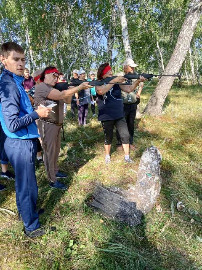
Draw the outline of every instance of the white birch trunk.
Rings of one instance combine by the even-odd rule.
[[[122,35],[123,41],[126,57],[127,58],[132,58],[132,54],[129,40],[128,28],[127,23],[125,11],[123,3],[123,0],[117,0],[117,2],[119,10],[121,23],[122,29]]]
[[[190,63],[192,78],[192,82],[194,85],[196,81],[196,77],[194,69],[194,63],[192,54],[191,49],[190,47],[189,50],[189,55]]]
[[[157,48],[160,56],[161,70],[164,71],[165,70],[163,58],[162,51],[159,45],[159,43],[157,40]]]
[[[111,8],[111,13],[109,27],[109,33],[107,41],[108,56],[110,65],[112,65],[113,51],[114,41],[115,33],[114,35],[115,23],[115,8],[114,1],[110,0]]]
[[[189,78],[187,68],[187,61],[185,59],[185,75],[187,83],[189,84]]]
[[[181,29],[175,48],[171,57],[168,64],[165,69],[165,74],[173,74],[178,73],[185,59],[187,53],[189,49],[190,45],[195,29],[200,18],[202,7],[202,0],[192,0],[190,3],[190,7],[184,22]],[[164,103],[167,96],[172,86],[175,77],[161,77],[158,84],[147,105],[145,109],[145,113],[152,115],[160,115],[162,112]]]

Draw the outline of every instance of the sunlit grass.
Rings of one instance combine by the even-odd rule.
[[[67,192],[49,189],[44,166],[37,168],[37,177],[39,188],[39,207],[44,207],[46,211],[40,218],[42,225],[47,226],[56,226],[57,230],[37,239],[31,240],[24,237],[22,223],[18,221],[15,201],[14,182],[9,182],[2,179],[1,183],[7,184],[7,190],[0,193],[0,207],[14,211],[16,217],[0,210],[0,269],[35,269],[80,269],[97,269],[102,270],[109,269],[141,269],[171,269],[175,270],[194,269],[200,269],[201,255],[200,212],[201,206],[201,161],[202,151],[201,144],[202,110],[200,89],[195,87],[188,87],[184,88],[172,88],[167,99],[162,116],[156,118],[145,116],[136,122],[135,141],[136,151],[130,154],[134,160],[134,164],[123,164],[123,152],[116,152],[115,139],[112,148],[112,163],[106,166],[104,162],[103,132],[100,123],[95,119],[89,119],[88,125],[84,128],[78,127],[77,122],[71,119],[69,110],[65,125],[65,139],[62,143],[59,163],[61,169],[68,173],[68,178],[64,181],[69,187]],[[163,181],[161,193],[156,207],[145,217],[142,224],[133,228],[115,222],[93,211],[88,205],[87,201],[94,189],[97,181],[106,186],[118,186],[124,188],[135,183],[139,162],[143,151],[151,145],[157,146],[163,156],[161,171]],[[151,84],[148,90],[143,90],[141,101],[141,109],[144,108],[153,89]],[[176,208],[177,201],[182,201],[185,206],[185,212],[179,212]]]

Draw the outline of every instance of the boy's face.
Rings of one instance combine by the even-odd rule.
[[[91,80],[94,80],[95,78],[95,74],[91,74],[90,77]]]
[[[24,70],[24,75],[25,79],[29,79],[29,74],[30,76],[29,71],[30,70]]]
[[[73,77],[74,79],[78,79],[78,74],[77,73],[73,73]]]
[[[15,51],[11,51],[7,57],[2,56],[1,59],[2,62],[6,69],[15,74],[19,76],[23,76],[24,75],[25,61],[25,55],[23,53],[19,53]]]

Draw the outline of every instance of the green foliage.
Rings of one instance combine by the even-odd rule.
[[[125,57],[122,40],[120,20],[117,7],[115,1],[111,0],[93,2],[88,0],[80,1],[57,1],[53,0],[49,1],[12,0],[10,1],[2,0],[0,8],[1,36],[3,41],[14,40],[20,43],[25,47],[27,56],[27,62],[31,70],[53,64],[57,65],[59,69],[66,73],[70,73],[73,68],[80,68],[81,66],[85,69],[90,70],[91,66],[98,67],[101,62],[109,61],[109,57],[106,41],[111,34],[114,41],[113,49],[114,53],[113,63],[115,70],[119,70],[120,64],[122,64]],[[140,70],[149,71],[161,71],[160,62],[159,63],[160,56],[156,46],[158,41],[163,57],[164,64],[168,62],[173,50],[188,7],[188,0],[159,1],[150,0],[148,1],[126,1],[124,4],[127,17],[129,34],[132,51],[135,60],[139,65]],[[200,24],[196,31],[195,37],[192,43],[193,50],[196,51],[196,61],[201,58],[200,46],[201,42],[201,28]],[[111,21],[115,15],[115,22]],[[200,61],[195,64],[201,66]],[[112,32],[109,31],[111,26]]]

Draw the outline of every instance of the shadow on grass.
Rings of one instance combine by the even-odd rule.
[[[0,178],[0,184],[5,186],[7,188],[3,190],[0,193],[0,206],[4,204],[4,202],[6,202],[8,197],[12,195],[10,194],[15,192],[15,182],[10,180],[5,180],[5,178]]]
[[[85,208],[85,215],[88,215],[92,220],[94,215],[99,216],[103,223],[102,230],[106,232],[110,230],[108,239],[106,240],[98,241],[95,245],[95,252],[91,259],[88,269],[94,270],[98,269],[113,270],[155,270],[176,269],[180,270],[189,269],[198,269],[194,262],[186,257],[183,251],[181,251],[171,244],[167,247],[167,246],[162,249],[156,247],[153,243],[153,241],[148,239],[146,231],[148,231],[148,222],[144,217],[142,220],[142,224],[135,227],[131,227],[122,223],[119,223],[94,212],[91,208]]]
[[[71,184],[75,174],[79,171],[79,169],[95,157],[96,148],[97,144],[103,144],[103,133],[101,127],[97,125],[93,127],[90,123],[86,127],[80,126],[82,127],[77,126],[73,131],[68,131],[68,124],[67,122],[65,133],[65,140],[61,140],[61,147],[62,151],[65,151],[65,159],[63,156],[63,161],[59,161],[59,166],[60,170],[65,171],[69,176],[65,179],[60,180],[69,187]],[[40,182],[40,188],[38,197],[39,199],[38,204],[45,209],[45,213],[41,219],[43,224],[48,223],[51,219],[51,215],[54,209],[57,204],[65,194],[65,193],[69,191],[64,191],[55,189],[51,189],[48,184],[48,179]],[[72,120],[74,124],[74,119],[70,120],[70,124]]]

